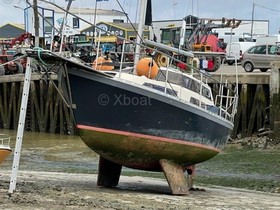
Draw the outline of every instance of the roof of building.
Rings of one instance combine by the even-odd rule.
[[[10,25],[16,28],[24,30],[25,29],[25,25],[23,24],[13,23],[7,22],[9,23],[6,23],[2,25],[0,25],[0,29],[1,28],[5,26]]]
[[[97,16],[98,15],[102,15],[119,16],[127,16],[122,12],[114,10],[96,9],[96,10],[93,8],[83,8],[71,7],[70,10],[71,13],[76,14],[90,14],[94,15],[96,11]],[[53,10],[57,13],[63,13],[65,12],[56,7],[49,7],[47,8]]]
[[[0,40],[6,39],[15,38],[19,36],[23,33],[25,32],[25,28],[23,24],[7,23],[1,26],[0,27]]]
[[[128,30],[132,30],[136,29],[137,30],[138,28],[138,24],[136,23],[137,24],[133,23],[134,24],[128,23],[124,23],[116,22],[118,23],[112,22],[114,23],[110,22],[102,22],[107,24],[110,25],[115,26],[119,28],[122,28]],[[148,26],[144,26],[144,30],[148,30],[149,29]]]
[[[104,23],[108,25],[110,25],[124,30],[131,31],[136,31],[134,30],[135,28],[137,32],[138,27],[138,24],[133,23],[132,25],[129,23],[120,23],[110,22],[106,22],[100,21],[102,22],[98,22],[97,25]],[[88,26],[82,30],[81,31],[81,32],[89,30],[93,31],[92,30],[93,26]],[[144,30],[149,30],[148,26],[144,26]]]

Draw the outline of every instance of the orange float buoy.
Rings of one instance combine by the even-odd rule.
[[[109,64],[113,64],[112,60],[110,58],[98,57],[99,58],[95,59],[92,65],[93,68],[97,70],[104,71],[110,71],[114,69],[114,66]]]
[[[151,58],[143,58],[137,63],[136,67],[136,71],[138,76],[146,76],[147,78],[154,79],[158,73],[159,69],[159,68],[155,61]]]

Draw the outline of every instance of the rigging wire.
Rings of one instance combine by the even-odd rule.
[[[276,12],[280,12],[280,10],[275,9],[271,8],[258,4],[254,3],[256,5],[265,9]]]
[[[129,6],[128,13],[130,16],[131,10],[131,0],[129,2]],[[128,21],[128,20],[127,19],[127,21]]]
[[[120,4],[119,0],[117,0],[117,2],[121,9],[124,14],[126,15],[127,19],[135,32],[136,32],[136,34],[141,40],[143,42],[142,36],[141,38],[137,30],[133,24],[131,20],[128,16],[128,15],[125,11],[121,4]]]

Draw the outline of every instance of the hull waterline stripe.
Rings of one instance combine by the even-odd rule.
[[[162,141],[171,143],[175,143],[188,145],[200,148],[214,151],[220,153],[221,151],[222,150],[209,146],[203,145],[198,143],[188,142],[181,140],[167,138],[142,134],[130,132],[117,130],[102,128],[90,126],[82,125],[77,125],[76,127],[79,129],[85,130],[89,130],[106,133],[115,134],[126,136],[131,136],[139,138],[150,139],[158,141]]]

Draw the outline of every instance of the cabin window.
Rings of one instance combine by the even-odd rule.
[[[53,17],[43,17],[45,18],[44,21],[44,32],[47,33],[52,33],[52,31],[53,27],[52,27],[51,23],[53,23]]]
[[[150,83],[144,83],[143,85],[159,91],[164,92],[165,92],[165,87],[157,85]],[[166,88],[166,93],[173,96],[177,96],[177,91],[174,90],[169,88]]]
[[[183,79],[183,85],[184,87],[197,93],[200,93],[200,89],[201,85],[200,83],[188,77],[184,76]],[[203,96],[211,100],[211,93],[209,89],[203,86],[202,87],[202,96]]]
[[[169,70],[168,75],[167,81],[170,83],[175,84],[181,86],[183,85],[183,75],[181,74],[175,73],[170,71]],[[165,82],[166,81],[166,77],[167,71],[163,70],[161,70],[158,74],[158,75],[156,79],[156,80]]]
[[[197,81],[191,80],[189,87],[189,89],[197,93],[200,93],[200,85]]]
[[[161,39],[162,43],[166,44],[170,44],[171,36],[171,32],[169,32],[169,29],[164,29],[162,30]]]
[[[185,87],[186,88],[190,90],[199,94],[200,94],[200,92],[201,84],[197,81],[182,74],[169,71],[168,74],[168,82],[174,84]],[[161,70],[158,74],[156,80],[165,82],[166,80],[166,70]],[[207,98],[211,100],[211,92],[207,87],[203,86],[202,87],[202,95]]]
[[[79,19],[77,18],[73,18],[73,28],[79,28]]]
[[[122,19],[113,19],[113,23],[124,23],[124,20]]]
[[[199,101],[198,99],[191,97],[190,100],[191,103],[195,105],[200,106],[200,102],[201,103],[201,107],[204,108],[205,108],[208,106],[204,103]]]
[[[225,32],[224,36],[225,35],[235,35],[235,33],[229,32]]]
[[[202,87],[202,95],[207,98],[210,99],[211,99],[211,94],[210,90],[204,87]]]

